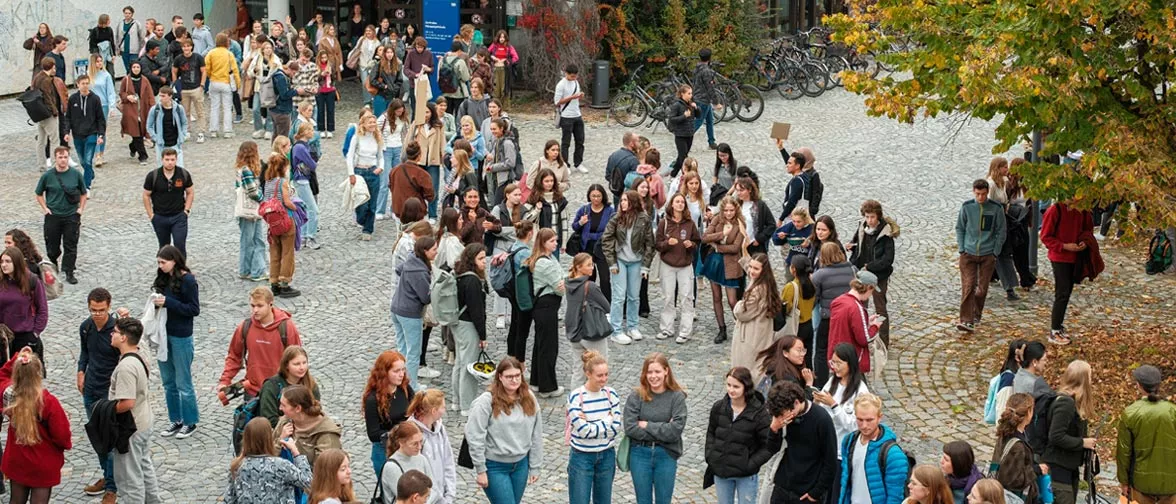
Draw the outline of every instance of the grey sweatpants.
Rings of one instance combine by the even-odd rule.
[[[451,379],[458,403],[462,411],[468,411],[471,406],[472,400],[478,396],[481,388],[477,379],[467,371],[467,366],[478,359],[480,351],[478,333],[473,323],[459,319],[456,325],[451,326],[455,345],[455,359]]]
[[[128,452],[124,454],[114,451],[114,473],[118,486],[119,501],[132,504],[149,504],[162,503],[159,494],[155,471],[151,456],[149,442],[153,430],[148,429],[144,431],[137,431],[130,438]]]

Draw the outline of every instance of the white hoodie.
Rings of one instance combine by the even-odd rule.
[[[435,477],[433,489],[440,492],[440,499],[435,501],[444,504],[454,504],[456,500],[456,459],[442,421],[435,422],[435,429],[425,425],[414,416],[408,419],[413,422],[420,428],[424,441],[421,453],[429,462]],[[439,480],[443,480],[443,484]]]

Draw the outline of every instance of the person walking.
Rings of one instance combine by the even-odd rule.
[[[292,225],[285,233],[280,235],[269,234],[269,279],[272,291],[277,297],[287,298],[298,297],[302,292],[289,286],[295,272],[294,254],[296,249],[296,239],[297,227]],[[267,200],[278,199],[286,210],[288,218],[292,220],[297,209],[292,201],[294,196],[287,177],[289,163],[285,155],[276,152],[270,154],[266,170],[266,180],[262,197]],[[279,139],[286,138],[279,135]]]
[[[450,51],[440,58],[438,66],[438,86],[443,84],[447,87],[441,90],[442,96],[447,102],[447,110],[458,112],[462,103],[469,95],[471,73],[468,63],[468,47],[456,40],[450,45]],[[442,74],[449,74],[449,79],[442,79]]]
[[[623,416],[625,435],[630,441],[630,464],[634,490],[639,504],[670,504],[674,491],[678,462],[683,450],[683,434],[687,421],[686,393],[676,380],[666,356],[655,351],[644,358],[638,385],[626,400]]]
[[[535,344],[532,352],[531,381],[537,388],[539,397],[546,398],[564,396],[564,388],[558,385],[556,368],[559,346],[558,313],[566,289],[564,272],[554,254],[559,246],[554,230],[543,228],[536,233],[534,249],[524,264],[531,271],[534,300]]]
[[[956,223],[956,232],[962,288],[959,320],[956,326],[962,332],[973,332],[982,315],[989,284],[994,272],[996,256],[1005,242],[1005,227],[1004,210],[1000,205],[988,199],[989,185],[985,179],[977,179],[973,184],[974,199],[967,201],[961,206]]]
[[[695,129],[694,125],[695,119],[699,114],[700,110],[693,100],[693,88],[688,84],[680,84],[677,90],[676,98],[667,111],[667,128],[674,136],[675,145],[677,150],[677,156],[671,168],[671,177],[677,177],[683,162],[688,155],[692,146]]]
[[[489,389],[473,402],[468,421],[465,426],[465,436],[476,475],[476,484],[481,487],[491,504],[520,504],[527,485],[538,481],[543,463],[543,442],[542,413],[523,376],[523,365],[509,355],[497,364]]]
[[[332,449],[342,448],[340,441],[341,429],[338,424],[324,413],[320,403],[308,388],[300,385],[293,385],[283,389],[281,396],[281,403],[282,418],[272,432],[274,443],[287,439],[292,439],[301,453],[305,455],[310,463],[314,464],[317,458]]]
[[[1068,202],[1056,202],[1047,209],[1042,219],[1041,240],[1047,249],[1054,277],[1055,292],[1051,315],[1051,329],[1049,339],[1052,344],[1067,345],[1071,340],[1064,327],[1064,321],[1073,287],[1087,277],[1093,279],[1101,269],[1101,261],[1093,234],[1093,218],[1090,212],[1072,208]],[[1091,262],[1100,266],[1098,270],[1090,272],[1087,266]]]
[[[279,451],[272,440],[272,428],[266,418],[256,417],[248,422],[243,431],[241,452],[230,462],[229,483],[224,495],[224,503],[229,504],[282,504],[294,501],[296,490],[309,487],[311,483],[311,466],[306,456],[300,452],[293,439],[283,439],[279,441],[281,448],[290,452],[293,462],[278,456]]]
[[[1049,439],[1039,460],[1048,465],[1055,504],[1075,504],[1080,480],[1080,472],[1088,451],[1096,449],[1096,439],[1088,436],[1088,424],[1096,414],[1090,364],[1081,360],[1075,360],[1068,365],[1062,376],[1057,397],[1051,404],[1049,414]]]
[[[61,135],[61,129],[68,120],[64,115],[64,102],[68,100],[60,94],[54,80],[56,72],[56,64],[53,58],[44,56],[37,59],[39,64],[33,74],[31,88],[40,92],[42,104],[49,112],[49,116],[36,123],[37,128],[35,149],[36,160],[44,159],[44,164],[51,165],[52,161],[50,150],[57,145]],[[29,39],[25,44],[27,49],[33,39]],[[47,31],[47,25],[42,24]]]
[[[875,200],[867,200],[862,203],[860,212],[863,218],[851,242],[847,246],[852,252],[850,262],[860,271],[869,271],[878,278],[878,286],[872,297],[875,312],[882,320],[878,335],[886,346],[890,343],[887,292],[890,276],[893,272],[893,263],[896,250],[894,240],[900,232],[894,223],[884,218],[881,204]]]
[[[1115,459],[1121,494],[1126,495],[1129,502],[1144,504],[1171,503],[1176,499],[1176,483],[1167,475],[1176,462],[1173,457],[1176,452],[1176,405],[1162,398],[1159,392],[1163,379],[1161,371],[1153,365],[1142,365],[1132,371],[1132,375],[1144,397],[1127,406],[1120,418]]]
[[[47,300],[43,284],[40,278],[33,275],[27,265],[24,254],[17,247],[7,247],[0,251],[0,325],[5,325],[12,334],[11,339],[6,342],[6,352],[0,355],[6,361],[11,359],[22,347],[29,346],[36,350],[39,357],[44,353],[43,344],[39,336],[47,327],[49,314]]]
[[[258,394],[260,404],[258,414],[269,421],[271,429],[277,425],[281,414],[280,406],[281,392],[288,386],[299,385],[308,388],[316,400],[321,400],[321,392],[316,381],[311,375],[309,369],[309,355],[302,346],[292,345],[286,347],[281,356],[277,373],[264,381]],[[264,288],[258,288],[265,292]]]
[[[92,94],[96,95],[100,100],[104,120],[110,117],[110,109],[117,106],[119,97],[110,71],[107,70],[107,64],[100,54],[91,54],[89,60],[90,64],[87,70],[87,76],[89,77]],[[105,164],[104,153],[107,145],[104,135],[103,142],[97,144],[93,162],[93,166],[98,167]]]
[[[585,376],[585,384],[570,392],[566,404],[567,426],[566,438],[570,447],[568,466],[568,486],[569,504],[582,504],[611,502],[612,489],[616,468],[616,445],[622,429],[621,402],[617,391],[607,385],[609,370],[606,358],[593,350],[585,350],[581,355],[582,364],[580,373]],[[591,264],[590,259],[585,259],[584,264]]]
[[[687,197],[683,194],[679,193],[672,196],[664,218],[659,220],[656,235],[656,247],[659,252],[664,304],[661,315],[659,339],[665,339],[674,335],[674,320],[680,308],[681,318],[675,342],[679,344],[687,343],[693,330],[695,294],[694,260],[696,251],[701,242],[701,235],[687,208]]]
[[[693,128],[695,132],[705,124],[708,146],[712,151],[717,149],[716,141],[714,133],[714,126],[715,120],[713,104],[715,97],[715,83],[717,74],[711,65],[712,50],[708,48],[699,49],[699,61],[695,66],[691,76],[691,82],[694,92],[693,97],[698,109],[698,113],[694,120]]]
[[[361,241],[370,241],[373,233],[376,216],[381,210],[378,206],[379,195],[387,183],[381,184],[381,180],[386,181],[385,170],[384,149],[383,138],[379,131],[376,117],[364,111],[361,116],[355,135],[351,139],[345,160],[350,173],[363,179],[371,196],[367,203],[356,208],[356,220],[362,227]]]
[[[588,173],[587,168],[583,167],[584,137],[584,123],[580,108],[580,102],[585,96],[579,85],[578,77],[579,69],[577,65],[570,63],[564,67],[564,77],[556,84],[553,99],[557,112],[559,127],[561,131],[560,151],[562,159],[571,160],[574,168],[581,173]],[[573,138],[575,142],[574,154],[570,149]]]
[[[276,104],[276,92],[272,78],[281,68],[281,60],[275,55],[273,44],[258,33],[253,40],[258,46],[250,52],[242,66],[247,79],[251,78],[255,89],[252,99],[252,121],[253,129],[252,138],[257,139],[265,137],[268,141],[273,135],[273,119],[269,115],[269,109]],[[260,24],[256,24],[256,28],[260,31]]]
[[[128,71],[119,84],[119,106],[121,114],[120,127],[121,136],[131,136],[129,148],[132,158],[137,157],[140,165],[145,165],[148,158],[144,143],[145,138],[148,134],[148,115],[155,103],[155,97],[149,81],[142,73],[142,63],[136,60],[129,65]]]
[[[636,191],[630,190],[622,194],[614,217],[608,221],[601,239],[602,250],[610,267],[611,283],[618,290],[612,298],[610,320],[614,330],[613,341],[622,345],[644,339],[638,329],[638,302],[641,278],[647,276],[655,248],[649,216],[642,208],[641,199]]]
[[[363,414],[368,437],[371,444],[371,460],[378,479],[387,461],[386,442],[391,431],[407,419],[410,402],[416,394],[406,378],[406,359],[401,353],[387,349],[378,356],[370,372],[363,393]]]
[[[66,281],[71,284],[78,283],[75,274],[81,217],[85,210],[89,195],[82,174],[70,167],[69,148],[60,146],[53,150],[54,160],[53,168],[42,173],[35,188],[36,200],[45,217],[43,227],[46,244],[46,258],[57,267],[59,258],[63,259],[59,271],[64,272]]]
[[[392,298],[391,308],[398,349],[407,359],[407,369],[410,385],[414,389],[419,389],[418,371],[422,346],[422,311],[431,301],[430,287],[432,278],[431,265],[437,255],[437,241],[431,236],[423,236],[416,239],[413,249],[413,255],[405,262],[396,267],[399,284]]]
[[[186,243],[189,217],[194,200],[193,182],[190,172],[177,165],[177,154],[174,149],[165,149],[161,156],[162,163],[160,167],[148,173],[144,180],[142,200],[146,214],[154,229],[157,240],[160,247],[172,244],[186,257]]]
[[[83,74],[74,79],[79,91],[69,97],[67,104],[66,123],[62,130],[64,142],[73,144],[77,152],[83,171],[85,184],[88,192],[94,178],[94,160],[98,145],[105,143],[106,118],[101,97],[90,91],[91,76]]]
[[[114,476],[119,485],[119,496],[123,501],[150,504],[162,504],[149,444],[152,436],[154,419],[147,361],[140,353],[139,346],[143,333],[143,327],[140,321],[132,317],[123,317],[115,320],[115,327],[111,337],[111,345],[119,350],[120,357],[111,377],[108,400],[116,403],[114,407],[116,413],[130,413],[135,425],[135,432],[129,437],[127,453],[113,450]]]
[[[129,5],[122,9],[123,18],[122,23],[115,27],[115,44],[124,64],[124,69],[127,74],[131,73],[131,65],[137,58],[145,43],[146,30],[140,22],[134,18],[135,9]]]
[[[436,104],[431,102],[426,104],[423,122],[415,126],[415,130],[410,133],[420,148],[419,161],[423,166],[431,179],[431,197],[423,199],[428,203],[429,218],[436,219],[441,180],[440,166],[446,140],[443,128],[443,124],[438,114]]]
[[[87,295],[87,303],[90,315],[80,324],[79,333],[81,344],[78,355],[77,370],[78,390],[82,397],[87,420],[93,415],[93,408],[100,400],[105,400],[110,388],[111,375],[119,360],[119,350],[111,345],[111,338],[116,318],[130,314],[124,307],[116,317],[110,312],[112,299],[109,291],[103,288],[95,288]],[[110,504],[117,499],[117,485],[113,473],[113,453],[98,453],[99,466],[102,471],[102,477],[93,483],[84,487],[84,494],[94,496],[103,495],[104,504]]]
[[[192,363],[194,358],[193,319],[200,314],[199,287],[196,278],[188,268],[183,254],[176,246],[164,245],[157,254],[158,269],[152,288],[154,306],[167,310],[166,335],[166,359],[159,359],[159,371],[165,392],[166,405],[171,426],[161,434],[165,437],[174,436],[178,439],[184,439],[194,434],[199,420],[199,412],[192,376]]]
[[[208,92],[210,99],[210,111],[209,126],[211,138],[217,138],[218,133],[225,138],[233,138],[233,121],[234,117],[232,107],[234,90],[242,88],[243,84],[240,67],[236,58],[229,49],[229,38],[227,34],[220,33],[215,37],[215,47],[208,51],[204,58],[207,69]]]
[[[736,305],[738,296],[737,290],[742,286],[743,270],[738,262],[749,241],[746,225],[737,198],[724,198],[719,204],[719,211],[712,216],[703,235],[703,243],[710,247],[711,251],[703,261],[702,273],[711,283],[712,299],[715,317],[718,325],[718,333],[713,340],[716,345],[727,340],[727,330],[724,318],[723,299],[723,291],[726,290],[727,304],[733,310]]]
[[[159,88],[156,102],[149,111],[147,120],[148,136],[153,140],[156,156],[156,161],[163,164],[163,150],[168,149],[175,151],[176,161],[176,166],[184,166],[183,145],[188,136],[188,117],[183,106],[173,101],[173,92],[170,86]]]
[[[467,366],[477,361],[480,352],[487,348],[486,317],[486,298],[489,290],[486,284],[486,247],[479,243],[471,243],[464,248],[452,271],[457,278],[457,292],[459,305],[464,308],[452,329],[455,346],[455,357],[451,379],[459,407],[463,416],[467,416],[477,393],[478,385],[476,378],[467,371]]]
[[[407,133],[411,128],[406,107],[399,98],[391,100],[385,111],[377,120],[377,127],[383,139],[384,148],[383,159],[384,163],[378,188],[379,192],[375,206],[376,220],[382,220],[388,217],[390,210],[389,185],[388,181],[392,170],[402,162],[403,148],[407,142]]]
[[[208,129],[208,116],[205,110],[204,87],[208,80],[208,68],[203,56],[195,51],[193,42],[189,37],[177,43],[181,48],[180,54],[173,55],[171,69],[171,81],[178,84],[181,101],[185,110],[189,113],[196,139],[196,143],[201,144],[205,142],[205,136]]]
[[[750,370],[743,367],[733,367],[725,376],[725,395],[715,402],[710,411],[705,444],[705,458],[707,465],[703,486],[707,486],[708,478],[713,479],[719,504],[729,504],[756,502],[758,491],[758,472],[777,450],[773,450],[770,425],[773,421],[766,407],[764,397],[754,389]]]
[[[225,364],[216,388],[222,402],[227,404],[227,398],[222,396],[244,366],[245,372],[241,385],[247,398],[258,397],[266,379],[282,372],[281,362],[286,347],[302,345],[301,335],[289,312],[274,306],[274,293],[269,289],[260,286],[252,289],[249,294],[250,317],[237,325],[232,335],[225,358]],[[266,411],[266,401],[261,401],[260,411]],[[275,396],[272,400],[276,406],[278,400]]]

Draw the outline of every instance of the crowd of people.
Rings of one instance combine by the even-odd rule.
[[[33,81],[49,112],[38,124],[37,157],[48,159],[35,190],[44,218],[45,258],[24,230],[10,230],[0,257],[0,326],[12,332],[0,382],[10,429],[3,464],[14,502],[50,502],[72,436],[58,399],[42,386],[50,279],[60,270],[75,285],[79,229],[106,141],[106,119],[116,107],[131,155],[146,165],[149,142],[157,161],[144,180],[142,202],[158,238],[157,273],[142,317],[115,308],[109,291],[97,287],[86,296],[90,316],[81,322],[77,380],[103,477],[84,489],[108,502],[161,502],[148,442],[155,433],[178,440],[192,436],[201,420],[193,380],[193,319],[201,315],[200,285],[186,261],[194,176],[184,168],[184,142],[232,138],[244,108],[252,109],[252,138],[239,143],[233,164],[240,280],[269,283],[249,291],[250,314],[233,332],[216,392],[222,403],[244,394],[232,428],[237,456],[229,466],[225,502],[357,502],[342,430],[323,405],[297,323],[274,299],[295,297],[295,253],[320,247],[318,164],[336,130],[337,85],[354,71],[365,105],[339,142],[347,169],[344,201],[364,242],[383,226],[395,237],[389,264],[390,316],[395,348],[378,354],[357,404],[361,402],[379,502],[460,503],[456,468],[470,469],[491,504],[518,503],[545,466],[543,400],[563,403],[569,503],[610,502],[617,470],[629,471],[638,503],[671,502],[688,414],[685,391],[664,353],[647,353],[635,389],[624,394],[609,385],[610,346],[639,346],[641,318],[651,318],[650,284],[664,293],[653,337],[686,345],[695,340],[698,294],[710,286],[717,345],[728,344],[730,367],[707,419],[704,487],[714,486],[720,503],[769,501],[775,503],[1074,504],[1082,462],[1098,441],[1086,431],[1095,414],[1090,364],[1070,362],[1056,391],[1041,377],[1049,352],[1044,342],[1015,341],[990,393],[997,446],[986,472],[966,441],[946,444],[939,465],[916,465],[882,418],[883,402],[869,382],[891,337],[887,298],[901,230],[877,200],[865,200],[848,238],[819,207],[825,194],[812,150],[775,143],[790,176],[779,215],[764,198],[758,174],[714,138],[710,50],[703,50],[691,84],[681,86],[669,116],[677,156],[669,164],[649,138],[626,132],[598,181],[587,177],[578,67],[568,64],[552,98],[563,138],[546,141],[540,158],[524,164],[518,130],[505,110],[504,75],[519,57],[503,32],[485,49],[464,26],[445,55],[434,57],[421,37],[369,24],[344,37],[318,14],[305,27],[250,21],[241,1],[238,25],[213,35],[198,15],[190,31],[176,15],[170,29],[152,20],[141,26],[128,5],[120,27],[103,14],[91,36],[92,64],[67,97],[62,53],[69,41],[43,26],[25,45],[38,54]],[[1037,283],[1026,263],[1034,241],[1025,216],[1038,209],[999,157],[961,208],[956,228],[962,285],[958,329],[976,332],[989,284],[998,279],[1010,300]],[[1127,408],[1118,434],[1119,480],[1137,502],[1172,502],[1176,446],[1176,406],[1159,398],[1160,370],[1142,365],[1133,374],[1145,398]],[[1049,344],[1072,341],[1062,324],[1073,284],[1101,269],[1090,215],[1057,201],[1045,211],[1041,236],[1053,265],[1055,294]],[[157,430],[151,406],[150,374],[161,377],[168,419]],[[489,363],[487,325],[507,330],[507,357]],[[451,409],[465,419],[457,454],[442,420]],[[452,372],[446,376],[425,361],[434,334]],[[573,348],[571,381],[558,368],[561,333]],[[714,160],[692,152],[692,137],[704,124]],[[119,55],[127,73],[116,86],[109,69]],[[585,194],[586,204],[569,209],[572,192]]]

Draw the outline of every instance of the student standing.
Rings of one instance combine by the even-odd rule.
[[[832,375],[821,390],[812,392],[812,399],[815,404],[826,410],[832,420],[837,440],[841,440],[857,428],[854,406],[857,397],[870,393],[865,376],[860,369],[853,346],[842,342],[835,347],[833,356],[829,361]],[[830,502],[840,502],[841,475],[840,470],[835,471]],[[839,467],[846,454],[841,452],[840,442],[837,461]]]
[[[814,405],[812,401],[807,399],[801,386],[788,381],[774,384],[769,393],[767,407],[773,418],[770,425],[773,448],[777,449],[786,442],[786,448],[774,475],[771,502],[777,504],[797,502],[825,502],[831,489],[838,466],[835,429],[827,411]],[[854,500],[850,502],[866,502],[863,500]]]
[[[686,425],[687,417],[686,393],[676,380],[665,355],[655,352],[644,358],[639,384],[627,398],[623,416],[624,433],[630,440],[630,461],[634,490],[639,504],[669,504],[673,496],[678,462],[683,450],[682,435]]]
[[[130,437],[127,453],[114,451],[114,475],[119,484],[119,497],[128,502],[151,504],[162,503],[160,496],[149,444],[152,434],[153,418],[151,393],[148,380],[149,372],[146,359],[139,354],[139,344],[144,330],[140,321],[132,317],[124,317],[116,320],[110,344],[121,352],[118,364],[112,374],[108,400],[116,402],[115,413],[130,413],[137,429]]]
[[[567,64],[564,69],[564,77],[556,84],[553,100],[558,110],[559,124],[561,131],[560,153],[563,159],[570,159],[576,170],[582,173],[588,173],[587,168],[582,167],[584,147],[584,124],[580,109],[580,101],[584,96],[578,80],[578,66],[574,64]],[[575,143],[574,157],[569,155],[571,144],[574,137]]]
[[[195,277],[186,265],[185,257],[179,249],[166,244],[157,254],[158,269],[152,290],[157,294],[153,298],[154,306],[167,309],[166,335],[167,359],[159,361],[159,370],[165,392],[165,397],[171,426],[161,434],[165,437],[174,436],[178,439],[188,438],[195,431],[199,420],[199,413],[192,375],[192,363],[194,358],[193,319],[200,314],[199,288]]]
[[[371,462],[378,478],[387,460],[385,446],[389,433],[398,425],[407,419],[409,404],[415,393],[406,380],[406,358],[399,352],[388,350],[381,353],[374,363],[366,383],[363,395],[363,412],[368,438],[371,443]]]
[[[676,177],[681,168],[683,162],[689,154],[693,141],[695,117],[699,114],[699,108],[693,101],[693,88],[688,84],[683,84],[678,87],[675,101],[671,104],[667,113],[667,127],[674,136],[677,152],[677,156],[671,168],[671,176]]]
[[[533,310],[522,310],[512,290],[512,295],[507,298],[511,305],[511,313],[508,331],[507,342],[508,354],[521,362],[525,362],[527,340],[531,330]],[[533,223],[526,221],[520,221],[515,224],[516,239],[510,252],[503,260],[513,261],[511,272],[515,273],[525,267],[524,263],[533,252],[532,242],[535,234],[535,229]],[[513,280],[510,285],[514,285]]]
[[[110,294],[105,288],[97,288],[88,293],[87,302],[90,315],[79,327],[81,343],[78,360],[77,382],[79,391],[82,395],[87,421],[92,414],[94,405],[100,400],[105,400],[110,387],[111,375],[119,360],[119,350],[111,345],[111,338],[116,319],[110,312],[112,298]],[[117,495],[117,487],[113,472],[113,454],[107,453],[98,454],[100,466],[104,474],[99,480],[85,487],[85,494],[90,495],[103,495],[104,499],[113,500]],[[120,316],[130,316],[126,309],[119,309]]]
[[[607,360],[609,351],[607,338],[589,339],[582,321],[585,317],[592,316],[599,317],[599,313],[608,313],[609,302],[601,290],[592,280],[594,265],[592,258],[589,254],[581,252],[573,258],[566,286],[566,296],[568,309],[565,315],[565,329],[574,351],[582,353],[592,351]],[[573,382],[583,381],[584,377],[579,367],[573,366]],[[597,315],[590,315],[591,311]]]
[[[240,234],[238,275],[241,279],[262,282],[268,280],[267,264],[266,227],[256,209],[245,211],[246,208],[260,203],[263,197],[259,181],[262,177],[260,158],[257,143],[250,141],[245,141],[239,146],[235,167],[237,174],[235,184],[243,215],[237,215]]]
[[[535,343],[532,354],[531,381],[537,387],[539,396],[545,398],[563,396],[564,388],[558,385],[556,368],[559,346],[558,312],[566,290],[564,272],[553,255],[559,246],[554,230],[544,228],[539,230],[536,235],[534,251],[524,265],[531,270],[534,298]]]
[[[293,385],[283,389],[280,402],[282,417],[273,432],[273,441],[278,442],[291,437],[301,453],[305,454],[308,460],[313,464],[319,456],[333,449],[341,448],[340,438],[341,429],[335,421],[325,415],[319,402],[308,388],[300,385]]]
[[[186,258],[186,241],[188,233],[188,222],[194,198],[193,184],[190,172],[177,165],[177,154],[174,149],[165,149],[161,156],[162,162],[161,167],[148,173],[144,181],[142,198],[145,210],[155,232],[160,248],[173,243]]]
[[[445,504],[456,504],[456,465],[454,452],[442,420],[445,412],[445,395],[438,389],[432,388],[415,395],[408,409],[409,421],[419,427],[424,439],[423,453],[428,461],[437,482],[433,489],[437,494],[437,502]],[[401,478],[402,482],[407,474]],[[398,495],[404,494],[398,491]]]
[[[710,411],[705,446],[707,468],[706,474],[713,478],[719,503],[726,504],[756,502],[758,490],[758,472],[776,451],[772,447],[770,425],[772,421],[763,397],[753,386],[751,371],[743,367],[734,367],[725,376],[725,395],[714,403]],[[708,478],[704,474],[704,488]]]
[[[592,276],[593,280],[599,283],[602,292],[606,299],[611,299],[611,284],[608,264],[600,243],[609,222],[614,214],[614,207],[609,204],[607,193],[601,184],[593,184],[589,187],[586,199],[588,203],[579,208],[571,222],[573,234],[580,233],[581,250],[591,255],[594,265]]]
[[[280,440],[281,447],[289,451],[293,458],[293,462],[278,456],[278,450],[272,440],[272,428],[265,418],[257,417],[248,422],[243,430],[241,451],[230,465],[229,484],[223,500],[227,504],[283,504],[294,501],[296,489],[309,487],[311,482],[311,467],[305,455],[300,452],[295,442],[291,439]]]
[[[1037,456],[1030,445],[1025,431],[1034,419],[1034,399],[1027,393],[1014,393],[1009,398],[996,425],[996,440],[989,472],[990,477],[995,477],[1007,491],[1027,502],[1036,502],[1041,490],[1038,486],[1038,478],[1043,474],[1049,474],[1049,465],[1036,463]]]
[[[680,309],[681,318],[675,342],[681,344],[687,342],[692,331],[694,319],[694,293],[695,289],[694,262],[695,252],[701,241],[701,235],[688,210],[685,195],[679,193],[674,195],[670,201],[665,217],[659,221],[655,238],[661,261],[661,273],[664,303],[661,316],[659,339],[665,339],[674,335],[674,320]]]
[[[568,467],[568,491],[570,504],[611,503],[612,488],[616,469],[616,444],[622,428],[620,398],[616,391],[607,385],[609,370],[605,357],[593,350],[585,350],[581,356],[583,374],[587,381],[568,395],[566,408],[567,422],[567,437],[570,448]]]
[[[489,390],[475,400],[465,428],[465,434],[478,485],[482,488],[491,504],[520,504],[527,485],[537,482],[543,461],[542,413],[523,376],[522,364],[512,357],[505,357],[496,367]]]
[[[1144,397],[1127,406],[1120,418],[1116,454],[1117,473],[1121,493],[1127,495],[1128,502],[1132,501],[1149,504],[1173,500],[1176,495],[1176,483],[1170,476],[1169,472],[1174,463],[1172,458],[1176,445],[1176,405],[1162,398],[1160,391],[1163,379],[1160,369],[1151,365],[1142,365],[1132,371],[1132,375]]]
[[[421,430],[415,423],[405,422],[398,425],[389,434],[386,445],[387,461],[379,473],[379,483],[383,492],[383,504],[391,504],[397,499],[404,497],[398,492],[399,482],[408,471],[417,471],[428,477],[432,481],[440,482],[440,478],[434,478],[431,465],[422,452],[424,440]],[[429,494],[434,496],[426,501],[432,504],[438,503],[441,492],[433,492],[431,488]]]
[[[270,235],[269,278],[271,289],[277,297],[287,298],[300,296],[300,291],[289,286],[295,271],[294,255],[296,247],[296,227],[292,225],[283,235]],[[267,182],[262,196],[267,199],[278,199],[286,210],[288,216],[291,220],[296,209],[293,200],[293,192],[286,177],[289,163],[285,155],[275,152],[270,155],[266,171]]]
[[[208,93],[210,97],[210,114],[209,125],[211,137],[216,138],[220,134],[225,138],[231,138],[233,134],[233,112],[232,107],[234,90],[242,86],[241,72],[237,59],[229,49],[229,38],[227,34],[220,33],[215,37],[215,46],[205,56],[205,60],[207,71]]]
[[[355,495],[353,490],[349,457],[340,447],[325,450],[320,458],[313,463],[313,476],[310,487],[310,498],[309,502],[317,504],[341,504],[355,502]]]
[[[740,204],[736,198],[724,198],[718,205],[720,209],[711,219],[702,240],[713,249],[704,260],[701,273],[711,282],[712,298],[715,316],[719,330],[714,339],[714,344],[720,344],[727,340],[727,328],[724,320],[723,291],[726,291],[727,304],[733,310],[737,302],[737,291],[742,284],[743,271],[739,264],[741,254],[749,240],[744,219],[739,209]]]
[[[418,373],[420,358],[422,351],[422,310],[431,300],[430,286],[432,278],[431,265],[437,255],[437,242],[432,236],[417,237],[413,250],[413,255],[405,262],[396,267],[399,284],[392,298],[391,307],[394,328],[396,332],[398,349],[407,359],[407,371],[411,387],[415,389],[420,388]]]
[[[610,267],[611,283],[618,289],[612,299],[610,321],[613,327],[615,343],[625,345],[643,338],[638,329],[638,301],[641,278],[647,276],[654,252],[654,244],[649,216],[642,208],[641,199],[636,191],[630,190],[621,195],[616,215],[607,223],[601,241],[603,252]]]
[[[453,269],[453,273],[457,276],[457,292],[459,305],[464,308],[453,328],[453,337],[455,345],[455,358],[451,380],[463,416],[467,416],[479,387],[475,377],[467,371],[467,366],[477,361],[479,352],[487,347],[486,318],[486,297],[489,291],[485,281],[486,273],[486,247],[479,243],[471,243],[464,248]]]
[[[317,241],[317,237],[320,212],[314,192],[317,188],[317,163],[309,143],[315,134],[313,125],[308,122],[300,122],[297,126],[297,130],[294,136],[295,143],[291,151],[292,181],[296,194],[303,203],[307,218],[300,231],[303,241],[301,245],[317,251],[322,245]]]
[[[259,410],[259,415],[266,418],[272,427],[277,425],[281,413],[280,408],[280,400],[281,392],[288,386],[299,385],[308,388],[316,400],[321,400],[321,393],[316,380],[310,375],[308,355],[303,346],[289,345],[282,351],[277,373],[265,380],[258,393],[260,403]],[[261,292],[267,292],[262,288],[258,288]]]
[[[884,218],[881,204],[875,200],[867,200],[862,203],[860,211],[863,219],[848,248],[852,251],[850,262],[860,270],[872,272],[878,279],[878,286],[872,297],[875,313],[884,319],[878,333],[884,344],[889,345],[889,328],[887,290],[890,276],[893,272],[893,263],[896,250],[894,240],[899,232],[896,226]]]
[[[6,341],[7,353],[0,353],[0,357],[6,361],[16,354],[18,350],[26,346],[30,346],[37,350],[38,355],[43,354],[43,344],[39,336],[47,326],[49,313],[44,287],[39,277],[33,275],[26,262],[24,254],[17,247],[8,247],[0,250],[0,323],[12,331],[11,340]]]
[[[1073,287],[1087,276],[1090,272],[1084,272],[1084,267],[1091,256],[1098,256],[1097,243],[1093,238],[1093,218],[1090,212],[1072,208],[1067,202],[1056,202],[1047,209],[1042,219],[1041,240],[1048,250],[1048,255],[1054,275],[1055,293],[1051,314],[1050,342],[1059,345],[1067,345],[1071,340],[1064,327],[1064,321]]]
[[[1096,413],[1096,401],[1092,389],[1091,367],[1086,361],[1075,360],[1068,365],[1062,376],[1057,397],[1050,406],[1049,419],[1049,438],[1040,460],[1049,465],[1052,488],[1056,504],[1075,504],[1082,468],[1087,451],[1096,449],[1096,439],[1088,436],[1088,424]]]
[[[730,353],[731,363],[737,367],[754,368],[757,361],[758,354],[770,347],[774,336],[773,323],[775,315],[782,309],[781,299],[776,295],[776,283],[767,255],[762,252],[749,256],[745,256],[740,262],[746,272],[748,285],[743,298],[737,302],[733,310],[736,321],[735,332],[732,339]],[[752,373],[756,381],[760,379],[759,372]]]

